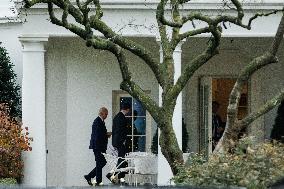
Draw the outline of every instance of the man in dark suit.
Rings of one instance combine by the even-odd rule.
[[[118,153],[118,157],[120,157],[124,158],[126,153],[128,152],[125,144],[126,142],[127,135],[128,129],[127,130],[128,121],[125,115],[128,114],[131,108],[130,104],[126,103],[123,103],[121,106],[121,111],[115,116],[113,120],[112,131],[112,145],[117,149]],[[124,179],[125,173],[121,173],[118,175],[118,179],[122,182],[124,182]],[[125,162],[124,162],[117,168],[122,168],[127,167],[127,163]],[[121,158],[119,158],[117,164],[118,165],[123,161]],[[110,179],[111,174],[107,174],[106,176]]]
[[[93,185],[91,181],[92,178],[96,177],[96,185],[101,185],[102,183],[102,168],[106,165],[106,161],[102,153],[106,153],[108,139],[111,135],[111,133],[107,131],[104,120],[108,117],[108,112],[107,108],[103,107],[99,109],[99,115],[94,121],[92,125],[92,132],[91,136],[89,149],[93,150],[95,156],[96,166],[88,175],[84,175],[84,177],[89,185],[91,186]]]
[[[217,101],[213,101],[212,104],[212,140],[212,149],[213,151],[221,138],[225,129],[224,123],[222,121],[221,117],[217,114],[219,109],[220,105]]]

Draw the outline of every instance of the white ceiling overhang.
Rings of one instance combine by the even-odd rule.
[[[157,7],[159,0],[100,0],[101,4],[104,9],[143,9],[154,9]],[[282,0],[245,0],[243,1],[244,9],[247,10],[267,10],[282,9],[284,5],[284,1]],[[221,0],[192,0],[184,5],[183,4],[183,9],[186,10],[198,9],[199,10],[212,10],[216,9],[217,10],[223,7],[223,1]],[[38,4],[34,6],[33,5],[32,9],[36,9],[47,8],[46,4]],[[22,0],[17,0],[13,1],[17,4],[17,8],[21,8],[22,6]],[[70,0],[75,4],[76,4],[76,0]]]

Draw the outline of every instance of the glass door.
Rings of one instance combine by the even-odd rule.
[[[236,78],[206,77],[202,77],[199,81],[199,152],[204,154],[207,158],[212,152],[213,148],[218,142],[222,136],[225,129],[226,123],[227,113],[227,109],[229,102],[229,97],[234,85],[236,81]],[[248,113],[248,83],[246,83],[243,88],[241,92],[240,102],[238,108],[238,119],[244,118]],[[246,130],[242,130],[239,137],[246,133]]]
[[[199,94],[199,109],[200,107],[199,116],[199,149],[200,153],[203,153],[207,159],[212,152],[212,102],[212,78],[208,77],[203,77],[200,79]]]
[[[130,112],[125,116],[128,120],[128,124],[127,126],[128,130],[126,144],[127,149],[129,152],[142,151],[140,152],[150,151],[151,143],[152,143],[151,124],[150,114],[145,110],[140,101],[137,100],[126,93],[121,92],[117,94],[116,93],[114,99],[115,101],[113,110],[114,115],[116,115],[121,109],[121,105],[126,102],[130,104],[132,108]]]

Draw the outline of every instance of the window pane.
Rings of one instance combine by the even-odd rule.
[[[132,136],[127,136],[125,145],[126,147],[126,152],[132,152]]]
[[[137,134],[135,135],[145,135],[146,129],[146,117],[134,117],[136,118],[134,122],[134,126],[135,126],[137,132],[136,132]]]
[[[132,135],[132,128],[133,118],[131,117],[127,117],[128,124],[127,125],[127,135]]]
[[[126,147],[127,152],[136,151],[145,151],[146,149],[145,144],[146,146],[146,110],[142,107],[141,102],[131,97],[120,97],[120,106],[119,108],[121,109],[123,103],[127,103],[131,105],[132,109],[126,116],[128,121],[127,128],[127,132]]]
[[[127,136],[126,143],[125,142],[126,146],[125,144],[126,148],[126,152],[128,152],[139,151],[138,146],[139,148],[139,144],[138,142],[142,139],[138,139],[140,138],[138,137]],[[132,143],[132,139],[134,140]],[[133,145],[133,149],[132,147]],[[141,149],[143,149],[142,147]]]
[[[135,99],[133,99],[134,103],[133,101],[134,105],[133,103],[134,112],[137,111],[137,116],[146,116],[146,112],[144,108],[142,106],[141,102]]]
[[[136,150],[134,151],[138,151],[145,152],[145,147],[146,137],[144,136],[135,136],[134,139],[134,146],[137,148],[135,148]]]

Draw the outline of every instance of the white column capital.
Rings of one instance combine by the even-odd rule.
[[[44,47],[44,45],[48,40],[49,35],[47,34],[24,34],[20,36],[19,37],[19,41],[21,42],[23,49],[23,51],[30,52],[45,52]]]
[[[174,51],[175,52],[180,52],[181,53],[182,52],[181,48],[185,41],[186,41],[184,38],[183,40],[179,42]]]
[[[156,41],[159,42],[161,42],[161,38],[158,34],[156,37]]]

